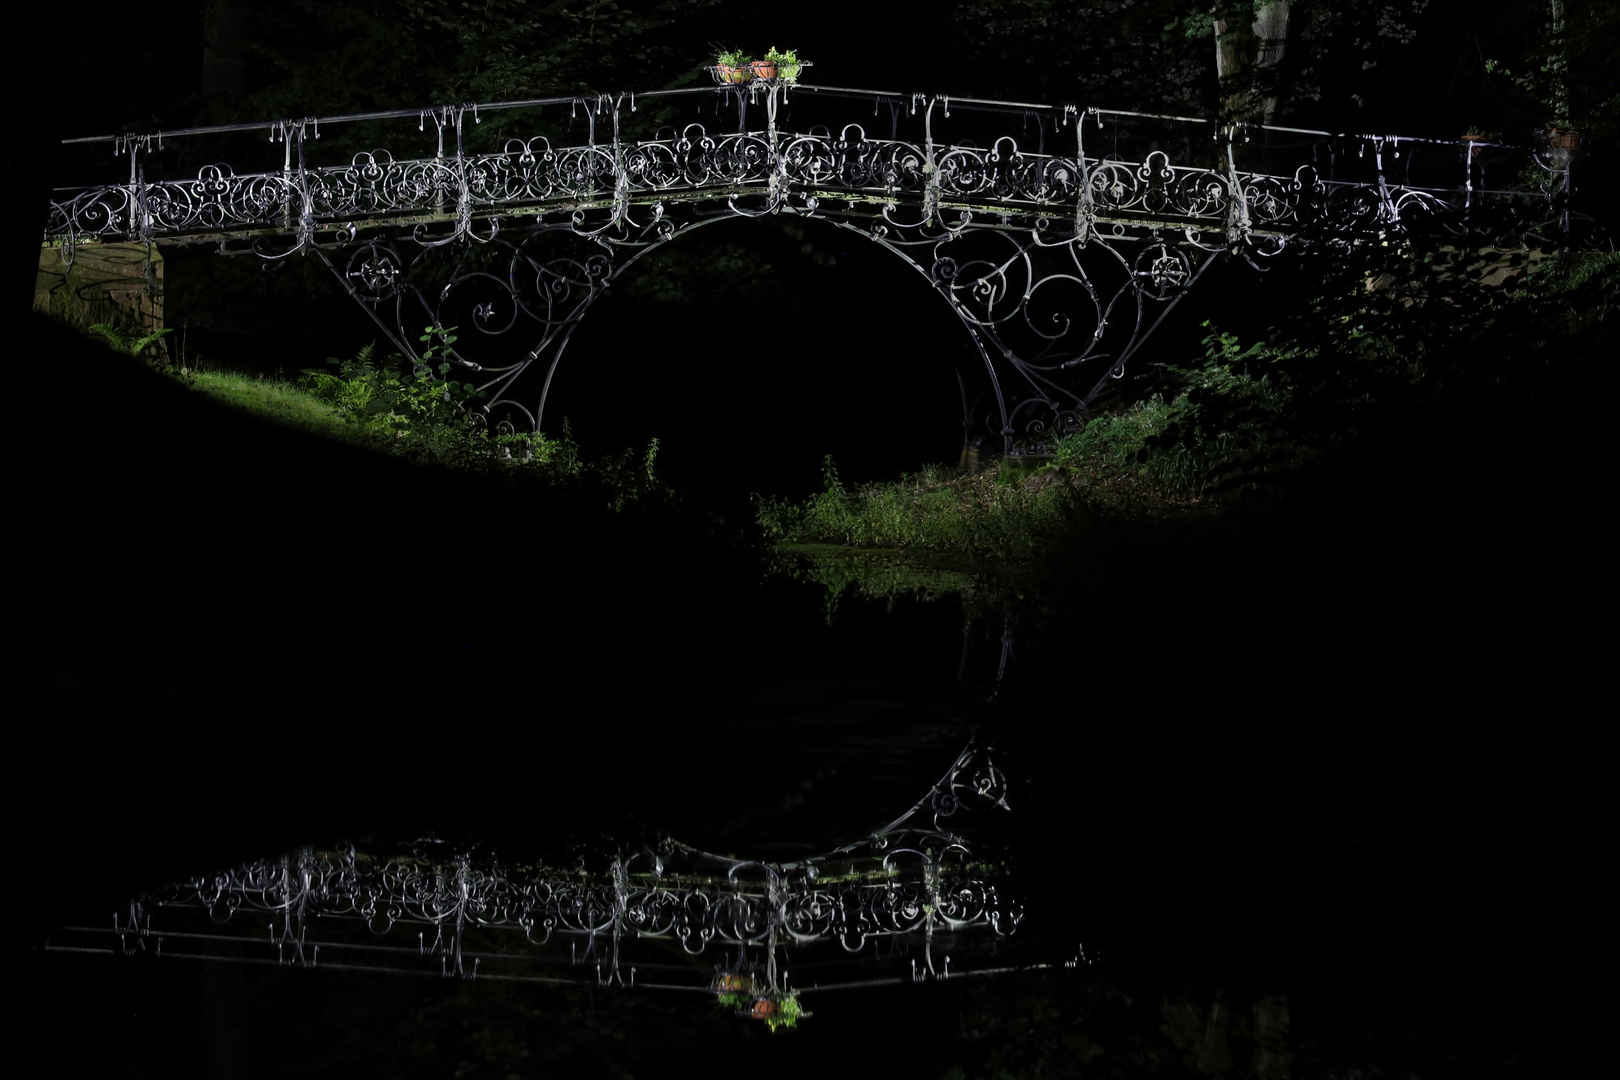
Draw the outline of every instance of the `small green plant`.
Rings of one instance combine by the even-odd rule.
[[[655,464],[661,441],[654,437],[638,459],[635,451],[627,447],[617,455],[604,458],[598,467],[600,478],[610,494],[610,505],[615,512],[621,512],[627,507],[654,501],[669,501],[675,492],[656,477]]]
[[[841,499],[847,495],[838,473],[834,458],[830,453],[824,456],[822,475],[825,494]]]
[[[421,361],[426,365],[434,359],[449,360],[454,354],[452,346],[459,339],[454,333],[457,327],[428,326],[418,340],[429,344],[420,357]]]

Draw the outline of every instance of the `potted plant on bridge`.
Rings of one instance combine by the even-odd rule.
[[[717,81],[723,84],[733,84],[746,82],[754,78],[754,70],[747,54],[739,50],[718,49],[716,63],[713,69]]]
[[[779,50],[773,45],[768,49],[764,63],[774,67],[774,77],[779,77],[790,84],[797,81],[803,67],[809,65],[799,59],[795,50]]]

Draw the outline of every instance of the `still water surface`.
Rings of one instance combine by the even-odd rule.
[[[419,702],[396,696],[347,724],[252,718],[250,734],[192,729],[183,738],[218,743],[153,789],[149,759],[138,782],[110,767],[99,788],[117,825],[85,849],[100,868],[66,872],[74,896],[52,907],[56,925],[106,926],[130,896],[296,849],[424,852],[604,871],[615,856],[652,857],[661,838],[778,867],[863,839],[925,797],[967,744],[993,753],[1008,809],[961,816],[978,868],[1023,915],[1010,937],[968,928],[951,940],[953,979],[898,980],[926,956],[919,935],[894,935],[854,964],[805,945],[784,955],[807,966],[792,985],[863,981],[881,984],[801,994],[810,1016],[786,1032],[717,1005],[713,992],[597,984],[595,961],[547,970],[573,985],[62,953],[36,958],[47,1039],[70,1061],[111,1075],[658,1076],[733,1067],[818,1076],[841,1061],[929,1076],[1513,1076],[1559,1052],[1554,1013],[1530,988],[1543,942],[1499,936],[1529,895],[1493,877],[1505,857],[1532,875],[1545,859],[1510,805],[1491,805],[1431,729],[1362,712],[1360,693],[1329,690],[1341,670],[1329,661],[1274,673],[1196,657],[1163,613],[1080,610],[1055,617],[1050,604],[953,591],[963,580],[865,573],[867,595],[826,562],[738,591],[597,596],[616,616],[573,623],[578,633],[529,636],[469,626],[457,653],[422,654]],[[739,969],[736,953],[713,945],[668,981],[696,984]],[[407,654],[389,670],[395,680],[412,673]],[[1029,969],[971,978],[973,969]]]

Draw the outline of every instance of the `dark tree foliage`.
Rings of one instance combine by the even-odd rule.
[[[526,3],[521,0],[380,0],[334,5],[314,0],[289,0],[284,4],[256,9],[250,29],[251,85],[245,99],[213,106],[236,121],[271,116],[327,115],[445,103],[510,100],[632,86],[642,89],[694,80],[705,57],[682,52],[667,31],[677,19],[707,6],[703,0],[552,0],[548,3]]]
[[[1043,97],[1124,108],[1214,115],[1220,110],[1223,93],[1216,67],[1216,26],[1223,23],[1236,35],[1255,20],[1258,10],[1277,0],[1110,0],[962,0],[955,12],[970,54],[997,92],[1029,95],[1038,87]],[[1297,111],[1326,96],[1354,100],[1359,93],[1360,74],[1378,65],[1382,57],[1413,42],[1426,1],[1398,3],[1393,0],[1295,0],[1286,6],[1286,43],[1276,64],[1260,73],[1252,62],[1245,66],[1243,94],[1278,94]],[[1253,51],[1251,38],[1239,48]]]
[[[1153,443],[1152,453],[1175,448],[1208,464],[1210,489],[1337,491],[1345,485],[1384,484],[1413,468],[1425,473],[1443,461],[1500,447],[1513,414],[1587,396],[1609,379],[1620,298],[1620,255],[1606,251],[1563,254],[1415,238],[1409,242],[1304,258],[1300,276],[1313,282],[1311,300],[1279,319],[1265,340],[1248,343],[1212,329],[1204,363],[1180,371],[1187,401],[1176,423]]]

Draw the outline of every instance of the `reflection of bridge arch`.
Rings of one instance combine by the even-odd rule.
[[[993,400],[967,427],[1012,443],[1075,424],[1218,254],[1235,253],[1257,263],[1292,243],[1351,245],[1422,229],[1476,230],[1492,225],[1519,237],[1541,230],[1568,237],[1568,154],[1468,143],[1276,129],[1221,128],[1209,121],[1067,107],[797,86],[776,79],[716,88],[454,107],[268,124],[282,166],[243,174],[222,163],[171,180],[165,139],[258,137],[221,153],[263,156],[265,124],[106,140],[129,157],[129,182],[83,188],[54,204],[47,234],[70,251],[84,237],[201,242],[273,259],[314,252],[407,357],[425,325],[462,327],[457,378],[483,392],[478,406],[497,422],[540,425],[553,377],[577,327],[606,288],[647,253],[714,220],[789,215],[827,222],[879,245],[911,265],[949,305],[974,342]],[[587,117],[587,142],[563,147],[540,135],[479,143],[478,126],[489,117],[558,116],[564,110]],[[397,146],[436,140],[433,155],[409,158],[370,148],[334,165],[305,160],[346,123]],[[718,123],[682,114],[712,106]],[[1524,185],[1528,165],[1543,181]]]

